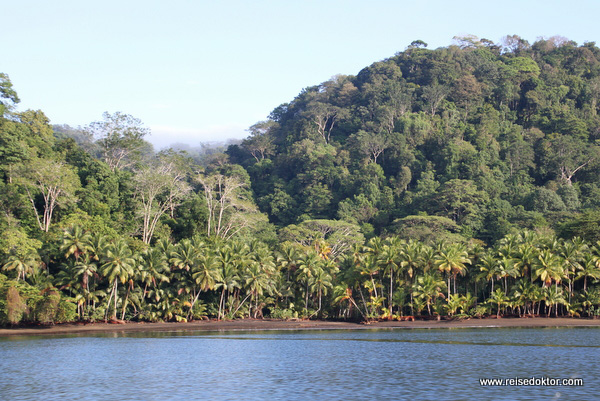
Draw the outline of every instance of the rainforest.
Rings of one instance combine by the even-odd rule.
[[[431,319],[500,316],[600,317],[600,50],[593,41],[580,44],[558,36],[530,43],[513,34],[496,43],[470,36],[458,38],[450,46],[431,50],[419,39],[405,49],[350,76],[337,75],[323,83],[302,89],[296,97],[274,109],[267,119],[250,126],[245,140],[222,147],[152,149],[144,122],[123,112],[109,113],[83,127],[52,124],[42,110],[17,111],[19,97],[7,71],[0,73],[0,325],[45,324],[81,321],[180,321],[244,318],[369,320],[415,318]]]

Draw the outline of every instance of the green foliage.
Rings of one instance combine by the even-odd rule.
[[[149,131],[141,121],[119,111],[81,129],[51,125],[42,111],[14,111],[19,99],[7,75],[0,72],[0,264],[7,277],[0,274],[0,323],[58,323],[78,319],[124,318],[157,321],[182,321],[207,317],[259,317],[269,309],[274,317],[377,318],[421,313],[456,316],[497,314],[596,315],[597,311],[600,205],[600,114],[600,51],[594,43],[578,44],[555,38],[528,43],[517,36],[507,36],[500,45],[473,36],[457,37],[453,46],[427,51],[425,42],[415,41],[405,51],[364,68],[355,76],[338,76],[306,89],[249,129],[250,138],[229,147],[161,151],[156,155],[144,138]],[[480,292],[471,296],[465,290],[474,288]]]

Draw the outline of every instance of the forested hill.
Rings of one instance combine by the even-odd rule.
[[[571,222],[583,211],[594,211],[600,206],[598,141],[600,134],[598,103],[600,96],[600,49],[592,42],[580,45],[559,37],[538,41],[532,44],[516,36],[507,36],[500,45],[473,37],[457,38],[454,45],[430,51],[422,41],[415,41],[404,51],[364,68],[355,76],[336,76],[324,83],[304,89],[297,97],[273,110],[269,120],[260,122],[250,128],[251,136],[239,146],[231,146],[227,152],[231,162],[241,164],[249,173],[257,203],[275,225],[284,226],[309,219],[338,219],[358,224],[366,236],[391,233],[424,239],[473,237],[492,243],[506,234],[524,229],[556,229],[567,235],[588,233],[578,224]]]
[[[0,325],[28,322],[43,323],[116,319],[160,321],[253,316],[354,319],[399,318],[403,315],[487,316],[491,314],[596,316],[600,315],[600,117],[600,49],[593,43],[577,44],[557,37],[530,43],[511,35],[499,45],[472,37],[458,38],[453,46],[431,50],[417,40],[404,51],[361,70],[356,76],[338,76],[317,86],[306,88],[293,100],[274,109],[269,118],[250,127],[248,139],[226,148],[204,147],[193,152],[171,149],[155,152],[145,138],[149,131],[139,119],[121,112],[109,113],[84,127],[52,126],[42,110],[18,111],[19,97],[6,72],[0,74]]]

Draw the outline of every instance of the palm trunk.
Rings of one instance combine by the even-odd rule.
[[[224,297],[226,287],[224,285],[223,290],[220,298],[219,309],[218,316],[218,320],[221,320],[222,309]]]
[[[392,312],[393,306],[392,302],[393,296],[393,270],[394,269],[390,268],[390,284],[389,303],[389,316],[391,317],[393,313]]]
[[[113,315],[112,319],[115,320],[117,319],[117,297],[118,283],[117,279],[115,279],[114,286],[114,302]]]
[[[121,321],[122,320],[124,320],[125,313],[127,304],[128,298],[130,292],[130,288],[128,287],[125,300],[123,304],[122,311]]]

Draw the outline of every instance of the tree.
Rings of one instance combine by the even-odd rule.
[[[80,182],[78,177],[72,169],[63,162],[41,159],[36,158],[21,166],[18,182],[22,184],[35,213],[39,228],[43,231],[48,232],[51,224],[53,214],[57,206],[65,204],[75,199],[75,192],[80,186]],[[36,202],[36,198],[39,194],[43,198],[42,212],[40,213]]]
[[[369,161],[376,163],[378,158],[383,152],[389,144],[388,136],[383,133],[375,133],[371,132],[359,131],[356,135],[362,152],[369,157]]]
[[[83,230],[81,226],[77,225],[66,230],[63,234],[61,246],[61,251],[63,251],[65,258],[67,258],[72,255],[75,257],[76,261],[78,261],[80,257],[88,252],[90,248],[89,242],[91,239],[91,235]]]
[[[318,240],[323,240],[327,242],[331,250],[331,257],[334,259],[340,255],[350,250],[353,245],[364,243],[364,237],[357,225],[343,221],[319,219],[317,220],[308,220],[296,225],[290,225],[280,230],[280,239],[283,241],[290,241],[306,247],[312,246]]]
[[[4,73],[0,73],[0,118],[4,116],[6,112],[13,110],[14,105],[19,104],[20,100],[16,92],[13,88],[12,83],[8,75]]]
[[[465,275],[467,269],[466,264],[471,264],[471,261],[468,257],[467,251],[460,245],[450,245],[441,249],[433,262],[440,271],[448,273],[448,299],[450,296],[450,278],[454,278],[454,294],[456,294],[456,277],[458,274]]]
[[[117,315],[117,298],[118,282],[125,284],[135,273],[134,268],[136,262],[130,249],[125,241],[119,240],[108,247],[102,261],[101,272],[108,280],[112,287],[110,296],[108,300],[105,315],[105,319],[107,318],[111,300],[114,300],[112,319],[116,321]]]
[[[600,151],[597,146],[591,145],[571,136],[557,134],[552,138],[544,143],[547,161],[549,165],[560,177],[567,185],[572,185],[572,180],[575,174],[595,160],[600,156]]]
[[[112,170],[121,169],[129,167],[141,156],[142,151],[147,145],[143,138],[150,133],[148,128],[143,127],[141,120],[130,115],[119,112],[112,114],[105,112],[103,115],[103,121],[93,122],[86,127],[86,132],[95,137],[102,150],[102,157]]]
[[[413,297],[419,300],[425,301],[429,315],[432,315],[431,308],[431,304],[438,298],[443,296],[443,290],[446,285],[436,274],[426,273],[423,276],[419,276],[416,282],[413,286]]]
[[[438,110],[442,102],[447,95],[450,90],[445,86],[441,85],[437,83],[427,86],[423,88],[423,99],[427,102],[429,110],[432,116],[434,116]]]
[[[137,169],[134,179],[136,196],[141,204],[140,211],[142,218],[142,242],[149,244],[153,236],[160,218],[169,210],[173,210],[183,198],[190,190],[190,186],[184,181],[185,175],[173,162],[159,160],[154,164]]]
[[[255,159],[258,162],[265,159],[265,157],[273,153],[274,149],[273,136],[272,131],[277,128],[278,124],[274,121],[268,120],[259,122],[251,126],[248,130],[250,133],[250,137],[245,139],[242,143],[242,146],[248,150]]]
[[[196,179],[202,184],[208,209],[207,234],[209,236],[213,235],[225,239],[231,238],[256,221],[257,217],[261,216],[245,189],[247,185],[241,179],[234,175],[226,175],[218,173],[207,175],[199,174]]]

